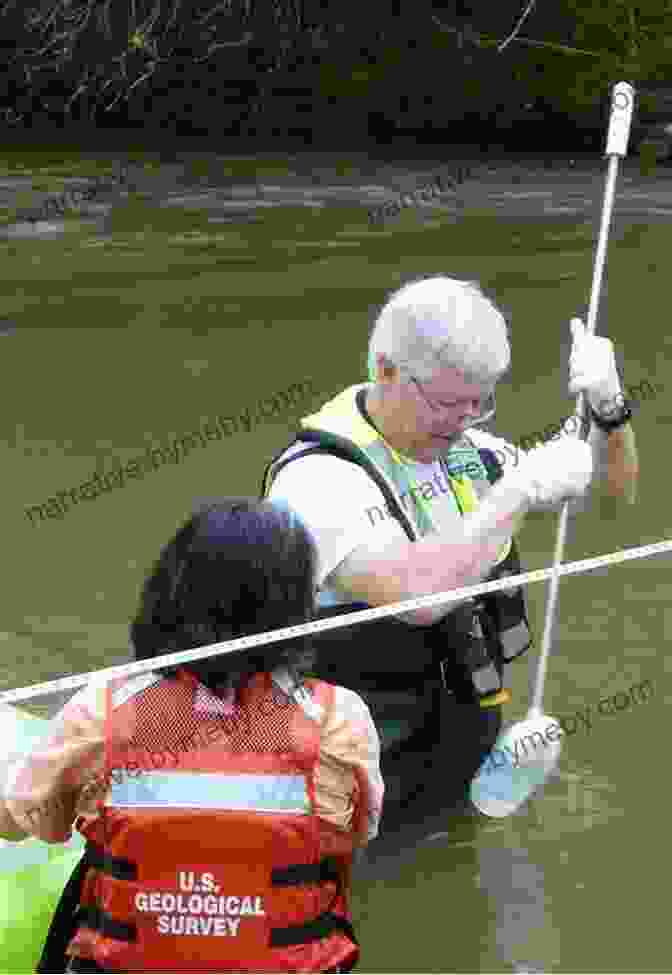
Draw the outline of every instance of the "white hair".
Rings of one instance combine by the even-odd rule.
[[[463,372],[469,381],[486,384],[497,381],[508,369],[511,357],[506,322],[499,310],[482,292],[477,282],[459,280],[445,276],[435,276],[410,283],[393,293],[377,317],[369,342],[369,376],[372,382],[377,378],[377,359],[382,354],[396,366],[405,377],[414,376],[425,383],[430,380],[440,368],[451,367]]]

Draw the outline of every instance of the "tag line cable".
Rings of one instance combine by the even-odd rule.
[[[101,680],[135,676],[161,668],[195,661],[210,656],[220,655],[321,632],[376,620],[467,598],[542,581],[551,577],[554,570],[550,567],[521,574],[508,576],[503,579],[421,597],[390,605],[365,610],[279,629],[193,649],[165,654],[148,659],[86,673],[53,680],[0,693],[0,705],[16,702],[84,686],[94,679]],[[672,539],[564,564],[559,569],[560,576],[573,575],[624,562],[672,551]]]

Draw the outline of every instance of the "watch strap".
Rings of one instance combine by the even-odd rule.
[[[624,400],[618,414],[612,418],[607,418],[599,414],[589,405],[589,409],[592,420],[598,428],[604,432],[611,432],[622,427],[633,418],[632,401]]]

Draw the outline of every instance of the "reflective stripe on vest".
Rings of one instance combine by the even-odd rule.
[[[121,686],[114,689],[112,697],[112,705],[114,709],[120,707],[134,696],[139,694],[144,690],[159,683],[164,679],[163,676],[152,672],[131,678]]]
[[[312,811],[304,777],[295,775],[260,775],[248,774],[224,775],[217,773],[148,771],[138,778],[125,779],[118,783],[112,783],[110,796],[104,805],[117,807],[140,808],[208,809],[226,811],[248,811],[307,815]]]

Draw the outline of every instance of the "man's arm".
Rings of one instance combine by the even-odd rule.
[[[595,478],[595,486],[602,495],[612,498],[624,499],[628,504],[634,504],[637,497],[639,466],[634,431],[629,423],[620,428],[609,433],[602,431],[593,422],[588,439],[593,451]]]
[[[591,448],[593,459],[593,479],[585,497],[569,500],[570,515],[587,509],[591,496],[616,500],[623,499],[629,504],[634,504],[637,496],[639,465],[634,432],[629,423],[610,433],[602,431],[595,423],[591,423],[587,441]],[[490,440],[496,445],[499,459],[515,466],[529,452],[529,448],[516,447],[500,438],[478,431],[479,445],[491,446]],[[576,438],[580,422],[579,417],[573,414],[556,424],[549,425],[542,433],[537,434],[537,445],[564,438]],[[548,510],[558,511],[562,502],[551,506]],[[531,437],[525,437],[526,444],[534,442]]]
[[[615,355],[613,342],[607,338],[588,333],[581,319],[575,317],[569,322],[573,338],[569,364],[570,377],[568,392],[575,396],[581,391],[585,396],[585,401],[597,415],[610,420],[618,415],[625,401]],[[604,432],[593,422],[588,440],[593,451],[593,466],[597,476],[598,493],[611,498],[623,498],[632,505],[636,498],[638,460],[633,431],[626,425],[612,432]]]
[[[520,488],[500,481],[484,498],[476,511],[466,515],[458,525],[453,525],[448,533],[441,533],[412,542],[405,539],[383,541],[380,545],[370,542],[355,549],[334,571],[327,580],[345,595],[373,606],[381,606],[478,583],[490,572],[497,562],[502,548],[517,531],[529,507],[528,495]],[[447,606],[443,604],[436,607],[414,611],[403,616],[405,620],[421,625],[429,625],[445,615]]]
[[[629,424],[609,433],[601,430],[595,423],[591,423],[587,441],[591,448],[593,459],[593,479],[584,497],[569,499],[570,516],[590,509],[591,501],[596,501],[600,508],[600,514],[605,517],[611,512],[616,515],[622,501],[632,505],[636,502],[639,467],[634,431]],[[564,423],[560,433],[551,439],[575,437],[580,421],[576,415],[572,415]],[[556,504],[550,509],[558,511],[562,505]]]
[[[378,607],[478,583],[497,565],[502,549],[516,532],[529,508],[553,503],[556,498],[583,493],[590,480],[591,453],[585,443],[549,444],[523,459],[518,468],[505,471],[505,476],[484,495],[477,510],[455,521],[443,531],[410,543],[395,520],[384,515],[384,497],[366,473],[353,464],[334,457],[307,456],[288,465],[279,475],[269,496],[283,500],[302,518],[316,540],[319,555],[318,582],[324,589],[336,588],[343,597]],[[450,600],[440,606],[399,615],[404,621],[428,626],[460,601]]]

